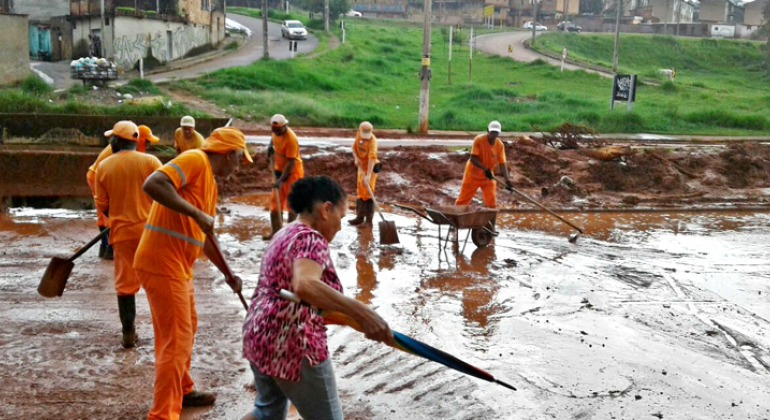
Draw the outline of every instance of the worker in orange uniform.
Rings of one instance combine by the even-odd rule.
[[[275,173],[276,181],[273,186],[278,192],[278,201],[280,201],[280,208],[276,207],[276,199],[275,194],[271,197],[270,205],[271,233],[263,238],[269,241],[281,227],[283,218],[282,209],[288,209],[287,197],[292,185],[298,180],[304,176],[302,161],[300,157],[298,140],[296,134],[287,125],[289,121],[282,114],[275,114],[271,119],[272,138],[268,150],[268,156],[274,156],[274,164],[273,169]],[[289,208],[288,213],[288,222],[290,223],[296,219],[296,215]]]
[[[202,251],[224,272],[211,244],[218,190],[214,175],[225,179],[238,170],[241,160],[252,162],[242,133],[236,128],[226,127],[215,130],[200,149],[188,151],[176,157],[150,176],[142,188],[154,201],[134,259],[134,266],[141,285],[146,292],[151,310],[155,342],[155,383],[153,404],[147,419],[179,419],[182,406],[205,406],[214,404],[216,396],[211,393],[194,390],[194,383],[189,372],[194,339],[197,328],[197,315],[195,307],[192,266]],[[236,292],[241,290],[241,280],[236,276],[226,277],[226,281]]]
[[[381,170],[382,165],[377,158],[377,138],[372,134],[373,128],[372,123],[366,122],[362,122],[357,133],[356,138],[352,146],[353,155],[357,169],[357,186],[356,217],[348,222],[350,225],[371,226],[374,213],[374,204],[370,193],[366,186],[368,183],[372,193],[374,193],[377,175]]]
[[[195,130],[196,123],[194,118],[190,116],[185,116],[181,119],[180,126],[181,127],[176,129],[174,137],[174,146],[178,154],[180,154],[188,150],[195,149],[200,149],[204,142],[203,136]]]
[[[95,180],[95,201],[97,209],[110,218],[110,230],[109,241],[114,251],[114,278],[117,294],[119,314],[122,325],[122,344],[124,348],[134,348],[137,338],[134,322],[136,315],[135,294],[139,291],[140,285],[133,267],[134,257],[153,201],[142,190],[143,184],[149,175],[162,166],[161,162],[154,156],[136,151],[142,130],[131,121],[120,121],[104,135],[110,138],[113,154],[98,164]]]
[[[501,124],[497,121],[491,121],[488,126],[487,134],[478,135],[474,140],[470,158],[466,164],[460,192],[455,205],[466,205],[470,203],[479,188],[481,188],[485,205],[491,208],[496,208],[496,182],[494,178],[494,170],[499,165],[506,181],[506,188],[512,188],[512,184],[505,164],[506,160],[504,145],[498,137],[501,131]]]
[[[87,180],[92,196],[95,197],[95,183],[96,169],[100,162],[101,162],[113,154],[112,144],[108,144],[100,153],[96,161],[89,168],[87,174]],[[138,127],[139,133],[139,137],[136,143],[136,151],[145,152],[147,142],[154,144],[158,142],[159,138],[153,135],[151,129],[143,124]],[[113,250],[109,243],[109,233],[102,238],[99,251],[99,258],[113,259]],[[101,232],[109,227],[109,219],[97,207],[97,224]]]

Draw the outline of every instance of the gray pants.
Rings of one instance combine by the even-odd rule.
[[[343,420],[343,415],[337,389],[331,358],[311,367],[307,358],[302,361],[300,376],[300,380],[295,382],[264,375],[252,364],[251,368],[254,375],[257,395],[255,401],[255,407],[252,413],[258,420],[286,420],[289,400],[294,405],[301,416],[305,420]]]

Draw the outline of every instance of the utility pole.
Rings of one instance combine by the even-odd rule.
[[[453,30],[454,26],[450,24],[449,31],[449,40],[448,63],[448,85],[451,85],[452,59],[453,41]]]
[[[100,5],[101,27],[100,31],[101,39],[101,51],[100,52],[104,58],[109,57],[107,53],[107,44],[105,26],[105,0],[101,0]]]
[[[330,12],[329,5],[329,0],[325,0],[324,3],[324,29],[325,33],[329,34],[329,16]]]
[[[619,40],[620,28],[620,24],[622,9],[622,0],[618,0],[617,9],[616,25],[614,45],[613,60],[613,70],[612,68],[613,73],[617,74],[618,60]]]
[[[429,86],[431,74],[430,65],[431,39],[431,28],[432,0],[424,0],[424,7],[423,45],[423,52],[420,71],[419,75],[421,80],[421,86],[419,100],[419,132],[423,134],[428,134],[429,110]]]
[[[473,49],[474,44],[473,37],[473,32],[474,28],[472,27],[470,28],[469,45],[470,54],[469,59],[469,82],[472,86],[472,75]]]
[[[532,25],[532,29],[531,46],[534,47],[535,43],[536,31],[536,27],[537,23],[536,23],[538,11],[538,7],[539,3],[538,0],[533,0],[534,4],[533,8]]]
[[[676,35],[678,38],[679,34],[680,28],[681,6],[682,0],[677,0],[677,5],[678,5],[677,9],[676,18]]]
[[[269,58],[268,43],[268,4],[267,0],[262,0],[262,15],[263,37],[263,59]]]
[[[664,15],[664,35],[667,35],[667,24],[669,19],[669,15],[668,13],[670,6],[670,0],[666,0],[666,7]]]

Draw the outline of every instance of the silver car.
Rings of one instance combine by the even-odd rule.
[[[282,23],[281,29],[283,38],[294,39],[307,39],[307,30],[301,22],[297,20],[287,20]]]

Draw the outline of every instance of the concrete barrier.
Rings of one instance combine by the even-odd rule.
[[[85,137],[89,137],[97,140],[97,144],[107,144],[102,141],[104,132],[112,128],[115,123],[121,120],[129,120],[149,126],[155,135],[161,138],[162,144],[169,145],[173,144],[174,131],[179,127],[181,117],[108,116],[75,115],[59,114],[18,114],[0,113],[0,141],[10,138],[24,138],[37,139],[45,137],[49,132],[53,131],[52,140],[57,137],[56,132],[64,133],[68,131],[77,130]],[[196,123],[196,130],[206,137],[215,129],[226,125],[228,118],[197,118]],[[77,141],[71,138],[55,142],[60,143],[84,145],[84,140]]]

